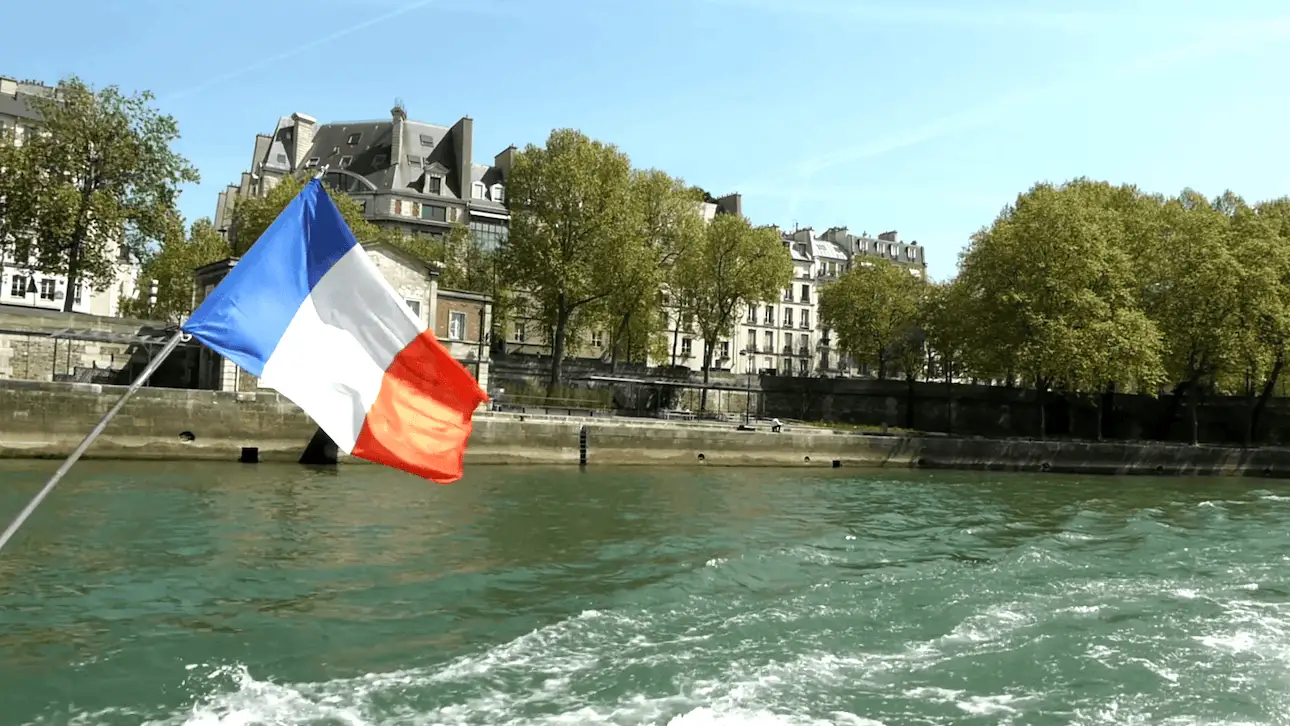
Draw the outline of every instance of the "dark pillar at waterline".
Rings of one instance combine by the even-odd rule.
[[[298,463],[309,466],[335,466],[338,462],[338,447],[323,429],[318,428],[303,452]]]

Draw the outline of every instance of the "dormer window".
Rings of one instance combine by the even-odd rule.
[[[345,168],[349,167],[352,162],[353,156],[342,156],[339,162],[339,168]]]
[[[494,184],[492,187],[492,195],[491,197],[493,201],[500,203],[504,202],[504,188],[502,184]]]
[[[442,177],[434,175],[427,176],[426,192],[430,194],[439,195],[442,193]]]
[[[474,182],[472,185],[472,197],[481,199],[485,197],[485,185],[481,182]]]
[[[422,164],[422,158],[418,155],[408,155],[408,162],[412,167],[420,168]]]
[[[320,162],[320,157],[312,157],[307,160],[306,164],[306,168],[314,168],[318,166]]]
[[[286,154],[280,153],[276,155],[276,159],[278,164],[286,164],[288,159]]]
[[[434,147],[434,141],[433,137],[427,134],[421,134],[419,137],[420,143],[423,147],[430,148]]]
[[[351,146],[357,145],[361,139],[362,133],[354,133],[349,135],[347,140],[347,144]]]

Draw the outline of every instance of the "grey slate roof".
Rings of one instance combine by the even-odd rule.
[[[441,196],[462,198],[460,181],[455,173],[456,159],[449,128],[415,121],[404,121],[401,159],[392,159],[394,125],[392,121],[358,121],[323,124],[318,126],[305,163],[317,159],[316,166],[328,166],[331,170],[342,169],[363,177],[378,190],[387,191],[410,189],[423,192],[427,189],[425,179],[428,166],[444,176],[445,183],[441,190]]]

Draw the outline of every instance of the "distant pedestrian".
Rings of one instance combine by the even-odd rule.
[[[782,431],[782,424],[778,418],[773,418],[771,422],[771,432],[778,433]]]

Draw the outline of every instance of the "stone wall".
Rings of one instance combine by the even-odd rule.
[[[478,415],[466,457],[468,466],[492,464],[578,464],[584,428],[588,465],[662,465],[831,467],[882,466],[1108,474],[1158,474],[1290,476],[1290,450],[1282,448],[1243,449],[1153,444],[1011,441],[941,437],[875,436],[798,427],[776,434],[764,427],[744,432],[730,425],[700,424],[679,425],[637,420],[608,420]],[[273,393],[226,393],[213,391],[145,389],[136,394],[88,452],[88,458],[238,460],[245,447],[255,447],[259,460],[297,461],[317,429],[298,408]],[[0,458],[61,458],[68,454],[113,404],[123,389],[111,386],[0,381]]]
[[[105,317],[75,313],[0,305],[0,379],[47,381],[55,380],[110,383],[127,383],[147,365],[151,352],[160,348],[160,343],[146,344],[136,340],[144,335],[157,341],[164,338],[165,326],[161,323],[134,319]],[[190,386],[195,372],[196,346],[180,346],[154,378],[154,383],[176,386]]]
[[[764,393],[764,415],[801,420],[839,422],[872,426],[884,425],[917,430],[992,437],[1039,437],[1040,407],[1034,391],[1007,387],[854,379],[767,377],[759,384]],[[1158,397],[1121,395],[1102,397],[1100,413],[1096,398],[1049,393],[1043,398],[1046,436],[1096,439],[1099,412],[1102,417],[1102,432],[1105,439],[1190,441],[1190,420],[1186,403],[1171,394]],[[1200,441],[1217,444],[1243,444],[1252,400],[1238,397],[1203,397],[1198,410]],[[1258,441],[1273,444],[1290,443],[1290,400],[1273,398],[1261,416]]]

